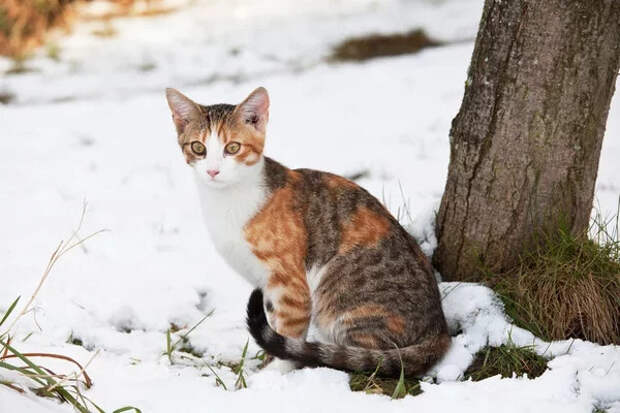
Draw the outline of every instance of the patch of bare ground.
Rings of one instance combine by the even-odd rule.
[[[443,45],[444,43],[431,38],[421,29],[415,29],[405,33],[385,34],[373,34],[347,39],[336,45],[333,49],[327,61],[336,62],[355,61],[359,62],[374,58],[416,53],[426,48],[435,47]]]

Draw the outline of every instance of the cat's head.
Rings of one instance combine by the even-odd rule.
[[[205,106],[196,103],[175,89],[166,89],[166,95],[178,136],[178,141],[187,163],[194,169],[200,180],[210,187],[223,188],[242,182],[251,174],[256,174],[256,165],[261,161],[264,146],[266,127],[268,120],[269,98],[266,89],[260,87],[255,90],[239,105],[220,104]]]

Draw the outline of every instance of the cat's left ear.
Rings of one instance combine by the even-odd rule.
[[[241,103],[237,106],[235,110],[243,123],[247,124],[253,127],[263,134],[265,133],[269,115],[269,106],[270,102],[267,90],[263,87],[258,87]]]

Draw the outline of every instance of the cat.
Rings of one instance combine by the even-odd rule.
[[[247,322],[251,335],[266,352],[280,360],[280,368],[285,371],[297,366],[324,366],[349,371],[377,371],[380,376],[399,377],[402,367],[407,376],[421,375],[443,356],[451,343],[441,305],[439,291],[429,261],[415,241],[377,199],[353,182],[337,175],[308,169],[290,169],[263,155],[270,101],[266,89],[258,87],[239,105],[221,104],[202,106],[173,88],[165,90],[182,153],[193,170],[197,183],[205,222],[215,247],[232,268],[256,287],[247,306]],[[319,341],[306,341],[310,329]]]

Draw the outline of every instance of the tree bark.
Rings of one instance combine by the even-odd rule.
[[[461,109],[452,124],[449,173],[436,224],[438,245],[432,261],[447,280],[476,280],[482,268],[501,272],[515,265],[520,255],[532,245],[539,231],[553,228],[561,221],[575,234],[585,232],[589,223],[600,151],[610,104],[620,64],[620,0],[486,0],[467,79]]]

